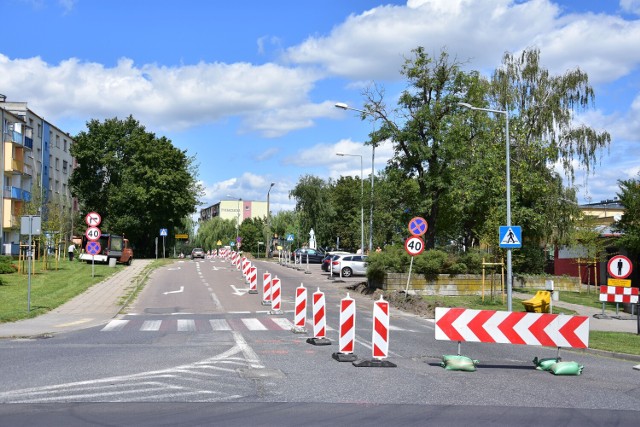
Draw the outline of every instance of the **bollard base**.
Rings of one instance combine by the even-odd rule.
[[[353,362],[357,360],[357,356],[356,355],[352,353],[347,353],[337,352],[332,354],[332,358],[340,362]]]
[[[330,340],[326,338],[321,338],[316,337],[312,338],[307,338],[306,342],[313,345],[320,346],[331,345],[331,341]]]
[[[397,367],[397,365],[391,362],[386,360],[374,359],[368,359],[370,360],[354,361],[353,364],[354,366],[359,367]]]
[[[298,334],[302,334],[307,333],[307,330],[303,327],[294,326],[291,330],[293,333]]]
[[[265,306],[269,305],[267,306],[271,306],[271,301],[264,301],[264,299],[261,303],[261,305]]]
[[[311,271],[306,270],[305,273],[306,274],[312,274]]]
[[[249,289],[248,294],[258,294],[258,291],[256,290],[250,290]]]
[[[271,315],[282,315],[283,313],[283,311],[281,310],[270,310],[269,313]]]

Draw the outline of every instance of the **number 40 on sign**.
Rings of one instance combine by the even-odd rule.
[[[405,249],[408,254],[412,256],[416,256],[423,252],[425,247],[424,242],[420,237],[416,236],[412,236],[405,241]]]

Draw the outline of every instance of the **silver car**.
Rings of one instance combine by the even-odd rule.
[[[341,272],[343,277],[350,277],[354,275],[366,275],[367,265],[367,255],[347,254],[335,255],[331,262],[332,275],[340,275]]]

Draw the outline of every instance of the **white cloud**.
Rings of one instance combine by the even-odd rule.
[[[132,115],[142,122],[163,130],[182,129],[205,123],[218,121],[230,116],[238,115],[255,119],[269,119],[269,111],[283,110],[307,102],[307,96],[317,78],[316,74],[300,68],[296,69],[271,64],[253,65],[246,63],[202,63],[177,67],[168,67],[149,64],[137,67],[132,60],[125,58],[119,60],[116,66],[110,68],[100,64],[82,62],[74,58],[52,65],[46,63],[40,58],[12,59],[0,54],[0,87],[15,88],[22,99],[28,99],[30,106],[44,116],[55,119],[78,116],[100,118]],[[288,121],[280,120],[274,128],[258,122],[251,128],[260,130],[267,134],[285,133],[290,130],[309,125],[308,118],[298,119],[291,113]]]
[[[638,15],[640,15],[640,0],[620,0],[620,6],[624,11]]]

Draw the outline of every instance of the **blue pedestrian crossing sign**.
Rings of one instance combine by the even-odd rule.
[[[502,248],[520,248],[522,245],[522,241],[521,226],[499,226],[499,246]]]
[[[286,241],[289,242],[293,242],[294,240],[294,234],[288,234],[286,238]]]

